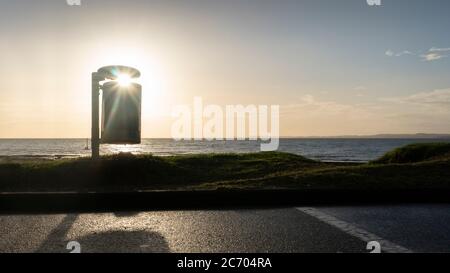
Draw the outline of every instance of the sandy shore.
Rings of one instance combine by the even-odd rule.
[[[34,162],[51,161],[65,159],[72,159],[85,157],[86,156],[74,155],[20,155],[4,156],[0,155],[0,164],[3,163],[15,163]]]

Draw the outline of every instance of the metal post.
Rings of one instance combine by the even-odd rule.
[[[100,146],[99,125],[99,105],[100,85],[97,71],[92,74],[92,107],[91,140],[92,159],[95,160],[99,159],[100,155],[99,146]]]

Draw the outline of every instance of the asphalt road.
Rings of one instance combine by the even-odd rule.
[[[70,252],[66,249],[68,241],[77,241],[81,246],[81,252],[264,252],[371,252],[366,249],[368,241],[378,241],[383,252],[450,252],[450,205],[407,205],[403,206],[341,207],[258,209],[178,211],[155,211],[128,213],[97,213],[42,215],[0,215],[0,252]]]

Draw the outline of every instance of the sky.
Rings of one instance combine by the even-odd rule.
[[[386,133],[450,133],[450,0],[382,0],[382,6],[369,6],[365,0],[166,0],[81,0],[81,6],[68,6],[65,0],[0,0],[0,138],[84,138],[90,136],[90,77],[92,72],[105,65],[118,64],[134,66],[143,73],[140,82],[143,86],[142,137],[170,137],[173,107],[180,104],[192,105],[195,96],[202,97],[204,104],[280,105],[280,135],[285,136],[314,136],[359,135]]]

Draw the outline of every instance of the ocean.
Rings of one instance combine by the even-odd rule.
[[[354,139],[336,138],[332,139],[322,138],[307,139],[302,137],[294,139],[280,139],[279,151],[297,154],[313,159],[330,162],[365,162],[376,159],[388,151],[398,147],[413,143],[438,142],[450,142],[450,139]],[[256,141],[175,141],[171,139],[143,139],[140,145],[101,145],[101,154],[112,154],[122,152],[130,152],[134,154],[150,153],[159,156],[204,153],[237,153],[258,152],[260,148],[260,142]],[[86,148],[87,139],[0,139],[0,157],[25,157],[48,158],[59,158],[89,156],[91,151]]]

